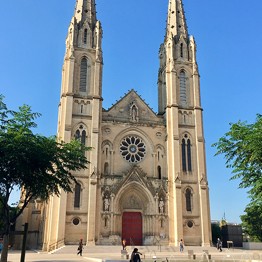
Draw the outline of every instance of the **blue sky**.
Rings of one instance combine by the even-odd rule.
[[[226,169],[223,157],[214,157],[215,149],[210,146],[229,129],[229,123],[241,120],[254,121],[257,113],[261,113],[262,59],[261,45],[262,39],[261,29],[262,25],[262,0],[247,1],[231,0],[184,0],[184,4],[189,32],[195,37],[197,44],[197,55],[201,79],[201,93],[204,116],[208,177],[210,190],[211,216],[212,220],[220,220],[224,214],[229,222],[240,222],[239,218],[249,200],[244,189],[238,189],[238,181],[229,181],[231,171]],[[0,12],[1,31],[0,44],[1,55],[0,66],[0,93],[4,94],[6,103],[10,109],[17,109],[18,105],[29,104],[34,111],[42,114],[38,121],[37,132],[47,136],[56,134],[57,116],[61,82],[61,71],[65,47],[65,40],[69,23],[74,11],[75,0],[14,0],[12,1],[2,1]],[[156,113],[157,110],[157,76],[159,64],[158,57],[159,47],[164,38],[168,0],[97,0],[97,17],[102,22],[104,63],[103,86],[104,108],[108,108],[129,90],[134,88]]]

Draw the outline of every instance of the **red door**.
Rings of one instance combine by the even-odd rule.
[[[142,244],[142,217],[140,212],[125,212],[123,213],[122,222],[122,239],[126,239],[127,242],[125,243],[128,245],[134,245],[141,246]]]

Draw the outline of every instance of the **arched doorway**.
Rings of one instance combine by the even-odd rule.
[[[123,212],[122,219],[122,239],[124,239],[127,241],[127,245],[132,245],[141,246],[143,243],[142,239],[143,235],[142,230],[142,214],[139,212]]]

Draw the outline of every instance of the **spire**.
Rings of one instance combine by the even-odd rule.
[[[169,0],[168,12],[167,27],[166,32],[166,36],[170,35],[171,33],[172,37],[183,35],[186,39],[188,36],[187,26],[186,22],[184,10],[182,0]]]
[[[77,23],[82,23],[86,21],[90,24],[90,26],[94,27],[96,23],[97,19],[96,18],[96,7],[95,0],[77,0],[75,9],[75,13],[74,15],[77,21]]]

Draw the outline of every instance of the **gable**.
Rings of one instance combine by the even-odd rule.
[[[105,121],[112,121],[136,123],[149,123],[147,122],[159,124],[163,122],[163,117],[159,116],[155,113],[152,110],[141,98],[133,89],[109,109],[104,111],[102,118]]]

